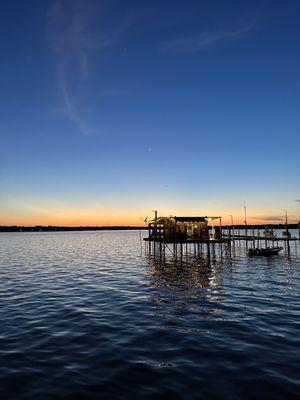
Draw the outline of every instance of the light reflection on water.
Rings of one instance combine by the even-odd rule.
[[[290,253],[286,252],[272,258],[246,257],[244,248],[237,243],[233,257],[213,258],[209,261],[204,257],[185,257],[176,259],[167,256],[165,262],[141,252],[138,232],[71,232],[63,233],[0,234],[0,316],[1,320],[0,343],[0,398],[19,399],[59,398],[111,398],[225,398],[272,398],[297,397],[299,389],[299,312],[300,266],[299,251],[292,244]]]

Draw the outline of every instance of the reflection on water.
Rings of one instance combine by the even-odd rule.
[[[224,266],[222,263],[211,259],[191,256],[187,257],[181,257],[175,258],[170,256],[163,259],[149,255],[149,272],[151,279],[150,281],[153,286],[162,287],[167,287],[175,291],[192,292],[198,289],[205,288],[214,287],[221,291],[222,291],[222,274]],[[230,261],[228,258],[226,268],[230,268]]]
[[[222,265],[211,261],[206,258],[194,257],[181,257],[175,258],[171,256],[164,258],[149,256],[149,282],[153,288],[159,289],[151,293],[150,300],[155,303],[163,305],[163,311],[160,315],[164,320],[163,326],[169,329],[175,329],[182,332],[187,331],[202,333],[209,333],[208,329],[204,327],[202,319],[218,311],[218,304],[221,304],[223,291],[222,280]],[[170,304],[176,306],[166,310],[165,305]]]
[[[55,399],[140,398],[204,399],[211,398],[249,399],[258,398],[296,398],[299,392],[300,360],[299,352],[300,274],[299,250],[291,246],[291,251],[271,258],[247,257],[243,246],[237,245],[231,255],[222,258],[188,257],[176,258],[167,255],[164,262],[140,252],[140,240],[138,232],[67,232],[69,233],[0,234],[0,396],[4,399]]]

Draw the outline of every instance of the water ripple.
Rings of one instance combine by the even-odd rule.
[[[293,398],[298,397],[300,381],[299,325],[300,303],[300,258],[296,251],[270,259],[246,258],[243,246],[237,246],[234,259],[213,259],[209,262],[202,258],[188,258],[175,261],[168,256],[163,264],[156,259],[140,252],[139,232],[70,232],[64,233],[1,234],[0,239],[0,394],[2,399],[36,399],[161,398],[184,399],[228,398],[232,399]]]

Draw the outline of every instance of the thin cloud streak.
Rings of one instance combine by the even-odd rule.
[[[190,36],[179,38],[175,40],[167,42],[162,45],[163,49],[167,51],[190,53],[197,53],[206,50],[215,46],[222,42],[225,42],[231,40],[239,39],[243,34],[247,33],[253,29],[257,23],[257,18],[256,18],[248,22],[235,29],[227,30],[222,30],[211,32],[204,32],[200,33]]]
[[[64,106],[64,112],[67,117],[71,121],[76,125],[81,133],[85,135],[90,135],[94,133],[94,131],[87,126],[84,121],[80,116],[77,110],[72,102],[68,91],[65,82],[61,82],[61,90]]]
[[[255,220],[272,221],[276,221],[276,222],[280,221],[280,222],[284,220],[284,217],[283,217],[276,215],[263,215],[259,216],[254,216],[250,218]]]
[[[285,221],[285,216],[273,215],[258,215],[256,216],[251,216],[252,221],[253,220],[257,220],[269,222],[277,222],[284,223]],[[297,220],[297,216],[293,215],[289,215],[289,222],[292,222]]]
[[[58,0],[49,11],[47,25],[47,36],[56,61],[58,85],[63,107],[63,112],[68,119],[74,124],[83,135],[90,135],[95,132],[90,128],[83,117],[77,106],[78,98],[74,94],[74,92],[80,93],[78,89],[80,84],[88,78],[93,52],[99,51],[115,43],[118,39],[120,35],[130,24],[130,20],[127,18],[117,24],[108,28],[104,26],[105,13],[102,4],[94,0]]]
[[[71,87],[73,85],[69,76],[69,72],[73,68],[77,69],[77,77],[80,82],[87,75],[88,55],[89,50],[94,46],[90,36],[89,27],[91,20],[91,2],[86,2],[87,8],[83,8],[83,1],[73,1],[73,2],[58,0],[49,11],[47,29],[47,34],[50,45],[55,55],[56,65],[57,69],[58,85],[62,103],[62,108],[63,112],[68,119],[77,126],[78,130],[84,135],[90,135],[92,130],[88,128],[76,106],[75,101],[71,93]]]

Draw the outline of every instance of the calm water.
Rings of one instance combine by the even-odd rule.
[[[140,251],[139,232],[75,232],[71,233],[21,233],[0,235],[0,399],[79,399],[114,398],[147,399],[270,398],[278,399],[297,398],[300,390],[300,247],[296,250],[292,244],[291,253],[269,258],[246,258],[244,248],[237,248],[235,258],[210,261],[190,259],[176,262],[168,258],[163,266]]]

